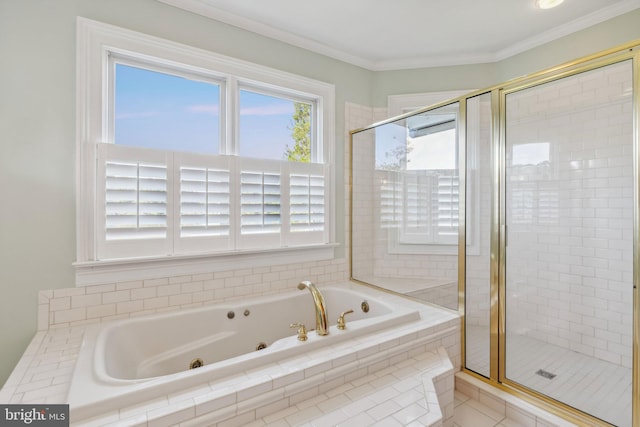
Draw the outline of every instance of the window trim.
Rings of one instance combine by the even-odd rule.
[[[76,76],[76,263],[76,284],[80,286],[126,280],[138,280],[162,275],[185,274],[187,267],[190,274],[237,268],[331,259],[334,257],[336,221],[334,198],[335,190],[335,89],[334,85],[230,57],[157,37],[79,17],[77,17]],[[227,94],[237,92],[240,84],[254,83],[263,88],[287,88],[288,93],[316,100],[317,138],[322,141],[322,159],[329,171],[326,186],[328,193],[326,210],[328,243],[274,249],[178,256],[144,257],[97,262],[96,203],[97,142],[110,142],[106,137],[110,131],[108,104],[110,85],[103,78],[110,65],[110,54],[120,58],[135,57],[149,60],[151,64],[160,60],[168,65],[175,64],[201,75],[222,78],[226,77],[224,88]],[[231,116],[238,107],[232,96],[221,108],[222,127],[229,133],[221,139],[227,143],[236,136],[237,130],[232,128]]]

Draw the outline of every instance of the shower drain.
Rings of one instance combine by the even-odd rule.
[[[552,379],[556,377],[556,374],[546,371],[542,369],[540,369],[535,373],[547,379]]]

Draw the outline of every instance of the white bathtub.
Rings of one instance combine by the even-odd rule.
[[[401,299],[360,286],[322,287],[330,322],[330,335],[318,336],[315,332],[315,310],[311,294],[306,290],[187,310],[94,325],[87,328],[71,383],[68,399],[73,421],[84,419],[116,409],[134,405],[203,384],[215,385],[216,381],[274,363],[283,364],[290,358],[316,351],[320,354],[328,346],[349,340],[356,342],[378,334],[384,329],[421,320],[420,308],[413,303],[403,304]],[[297,340],[297,331],[288,327],[294,322],[302,322],[307,326],[309,339],[305,342]],[[339,314],[351,309],[355,312],[346,316],[347,329],[339,330],[336,325]],[[205,366],[189,370],[190,361],[201,357]],[[362,312],[361,305],[366,300],[370,308],[368,313]],[[256,346],[262,343],[267,344],[266,348],[256,351]],[[233,319],[228,318],[230,311],[234,313]]]

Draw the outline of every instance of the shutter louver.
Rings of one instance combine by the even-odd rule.
[[[241,234],[250,234],[279,233],[281,229],[280,181],[280,174],[256,171],[242,171],[240,175],[241,197]]]
[[[439,236],[456,236],[458,228],[458,214],[459,192],[459,178],[451,170],[451,175],[448,174],[438,173],[437,180],[438,184],[437,193],[437,228]]]
[[[430,234],[430,227],[432,215],[430,208],[432,204],[430,200],[433,194],[432,187],[432,177],[415,174],[406,174],[405,179],[405,228],[408,233],[413,234]]]
[[[290,179],[290,231],[295,232],[322,231],[325,225],[325,204],[324,200],[325,188],[325,181],[323,176],[317,175],[291,174]]]
[[[221,170],[206,168],[199,168],[181,167],[180,172],[180,237],[209,236],[228,236],[230,232],[230,174],[228,170]]]
[[[401,185],[398,181],[398,174],[384,171],[378,173],[383,174],[384,178],[381,179],[380,190],[380,228],[387,229],[398,228],[400,225],[398,214],[401,210],[400,204],[402,200],[402,189]]]
[[[105,167],[105,239],[110,240],[166,238],[167,233],[167,169],[166,165],[139,162],[115,161],[107,161]]]
[[[325,165],[237,158],[233,156],[216,156],[175,153],[109,144],[98,144],[97,156],[100,179],[97,183],[100,194],[96,207],[105,214],[98,218],[100,229],[104,230],[96,246],[101,259],[135,256],[151,256],[173,254],[195,254],[241,250],[258,250],[326,242],[327,179]]]
[[[402,177],[404,190],[402,232],[399,237],[399,242],[407,244],[455,244],[457,240],[458,226],[459,180],[455,170],[434,170],[430,171],[405,171]]]

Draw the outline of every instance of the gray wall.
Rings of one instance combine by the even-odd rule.
[[[397,94],[485,87],[504,80],[640,37],[640,12],[634,12],[545,46],[498,63],[401,71],[372,72],[183,11],[152,0],[0,0],[0,148],[0,384],[5,381],[36,330],[37,291],[74,286],[73,263],[75,257],[75,18],[80,16],[116,25],[335,84],[336,88],[336,124],[337,218],[344,218],[345,207],[343,201],[344,101],[371,106],[385,106],[388,94]],[[344,244],[344,223],[337,224],[337,239]]]
[[[76,15],[146,33],[323,81],[336,84],[336,166],[338,184],[343,182],[344,158],[344,108],[345,100],[369,106],[372,72],[183,11],[153,0],[0,0],[0,54],[2,58],[0,69],[0,384],[3,384],[36,331],[38,291],[74,286],[75,232],[75,84]],[[337,184],[337,218],[344,218],[344,185]],[[344,244],[344,222],[338,222],[336,236]]]

